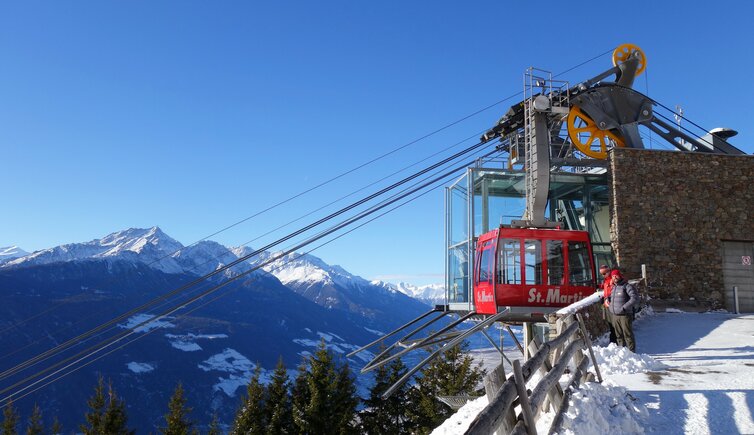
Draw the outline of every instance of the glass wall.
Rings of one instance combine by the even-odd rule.
[[[465,175],[454,184],[446,189],[446,244],[447,248],[446,265],[446,298],[449,304],[469,303],[469,292],[471,280],[469,276],[469,259],[472,254],[469,238],[469,210],[468,177]]]
[[[525,209],[525,175],[523,171],[515,171],[485,168],[470,168],[467,173],[446,190],[446,297],[452,309],[465,309],[459,303],[471,308],[472,277],[474,246],[478,236],[502,225],[509,225],[512,220],[522,219]],[[550,221],[558,221],[563,229],[586,230],[590,232],[596,264],[613,264],[609,230],[609,204],[606,174],[551,173],[549,199],[546,212]],[[540,264],[543,254],[548,257],[548,281],[553,284],[563,280],[562,245],[548,245],[546,253],[539,252],[539,248],[533,248],[531,254],[527,249],[527,280],[542,281],[542,273]],[[520,273],[502,257],[498,259],[502,280],[521,280]],[[576,264],[568,264],[573,273],[576,269]],[[580,276],[588,275],[581,265]],[[528,274],[531,259],[531,271],[536,273]]]

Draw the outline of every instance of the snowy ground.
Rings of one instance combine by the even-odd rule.
[[[605,382],[583,384],[579,391],[574,394],[562,433],[567,434],[644,433],[683,434],[754,434],[754,315],[733,315],[725,313],[688,313],[674,312],[649,315],[637,320],[634,326],[637,340],[637,354],[615,346],[595,347],[596,357]],[[476,415],[486,404],[486,396],[468,404],[432,433],[437,434],[462,434]],[[553,414],[544,414],[538,423],[538,433],[547,433]]]

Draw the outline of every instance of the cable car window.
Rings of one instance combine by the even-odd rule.
[[[483,244],[480,259],[479,282],[487,282],[492,283],[493,279],[493,270],[494,252],[492,248],[492,241],[488,241]]]
[[[526,284],[531,284],[538,285],[543,283],[542,275],[543,271],[542,266],[541,241],[537,240],[525,240],[524,258],[526,269]]]
[[[498,283],[503,284],[521,284],[520,257],[520,241],[511,239],[500,239],[499,244],[498,269],[500,272],[498,278]]]
[[[564,265],[563,240],[547,240],[546,243],[547,256],[548,282],[549,285],[561,285],[565,284],[564,277]]]
[[[584,242],[578,242],[568,241],[568,258],[570,281],[571,285],[580,285],[585,286],[593,284],[592,268],[589,256],[588,245]]]

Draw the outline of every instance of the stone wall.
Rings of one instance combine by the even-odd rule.
[[[722,240],[754,240],[754,156],[735,156],[621,148],[610,151],[611,225],[611,237],[616,260],[629,278],[640,278],[642,263],[647,265],[649,287],[644,290],[654,304],[711,309],[724,307],[722,260]]]

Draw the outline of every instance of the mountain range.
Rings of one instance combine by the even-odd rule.
[[[120,231],[89,242],[68,244],[30,253],[15,247],[0,249],[0,289],[4,302],[0,308],[0,369],[4,371],[126,312],[127,316],[92,338],[83,338],[80,345],[68,353],[41,362],[30,370],[43,370],[104,339],[125,331],[133,343],[97,360],[25,398],[15,400],[22,411],[37,403],[51,415],[57,415],[68,432],[81,422],[98,373],[111,380],[128,405],[130,421],[139,432],[154,431],[166,410],[167,401],[177,382],[182,382],[198,423],[207,424],[215,412],[223,422],[230,423],[239,401],[239,396],[257,364],[268,374],[281,357],[290,371],[322,341],[343,361],[345,354],[429,310],[428,303],[409,297],[417,287],[368,281],[311,255],[263,253],[204,280],[199,279],[252,252],[250,247],[227,248],[213,241],[202,241],[186,247],[155,227]],[[274,261],[190,304],[201,292],[234,278],[269,260]],[[0,377],[0,389],[8,388],[31,371]],[[367,352],[347,360],[356,373],[371,355]],[[371,379],[361,376],[358,381],[361,394],[365,393]],[[159,304],[140,309],[145,303],[158,299]]]

